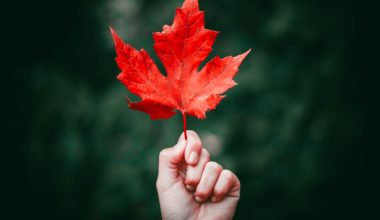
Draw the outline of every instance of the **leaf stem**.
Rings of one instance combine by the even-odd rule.
[[[183,122],[183,126],[185,139],[187,142],[187,125],[186,118],[186,114],[183,110],[182,114]]]

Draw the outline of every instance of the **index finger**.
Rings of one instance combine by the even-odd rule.
[[[188,165],[193,166],[197,165],[198,162],[200,157],[202,148],[202,144],[201,140],[196,132],[191,130],[188,130],[187,133],[187,138],[185,153],[185,160]],[[184,134],[182,133],[180,137],[180,139],[184,139]]]

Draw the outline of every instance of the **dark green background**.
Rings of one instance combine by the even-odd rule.
[[[367,16],[372,15],[373,10],[365,10],[353,1],[298,0],[201,0],[201,9],[206,11],[206,27],[220,31],[212,56],[237,55],[252,47],[252,52],[242,65],[236,79],[239,85],[227,93],[228,97],[202,121],[190,117],[188,126],[200,134],[215,160],[237,173],[242,183],[242,196],[236,214],[236,219],[370,219],[379,207],[377,193],[378,160],[375,140],[379,132],[374,119],[377,114],[374,103],[378,102],[374,76],[377,70],[368,68],[376,60],[368,54],[372,47],[367,43],[376,38],[364,29],[378,29],[367,21]],[[6,219],[160,219],[159,206],[155,189],[158,151],[174,144],[182,129],[179,115],[164,121],[151,121],[146,114],[129,110],[123,96],[129,93],[115,78],[119,71],[114,61],[114,52],[108,26],[112,25],[125,40],[138,48],[144,47],[159,64],[157,57],[153,51],[151,33],[172,22],[175,8],[182,4],[182,0],[91,0],[83,0],[14,2],[3,7],[3,50],[7,58],[3,66],[1,84],[3,129],[2,152],[4,193]]]

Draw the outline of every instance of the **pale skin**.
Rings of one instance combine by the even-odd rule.
[[[173,147],[164,149],[160,152],[159,161],[159,170],[156,184],[159,198],[162,217],[165,220],[191,219],[223,220],[232,219],[240,196],[240,182],[234,173],[225,169],[220,165],[214,161],[210,161],[210,154],[203,147],[200,139],[196,132],[192,131],[187,131],[188,140],[186,141],[183,134],[180,137],[177,144]]]

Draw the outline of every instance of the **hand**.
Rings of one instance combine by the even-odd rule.
[[[240,196],[240,183],[235,174],[228,170],[224,170],[218,163],[210,161],[209,153],[202,147],[202,143],[197,134],[193,131],[187,131],[188,137],[187,143],[182,133],[177,144],[173,147],[162,150],[159,157],[159,171],[156,185],[158,192],[162,216],[163,220],[202,219],[216,219],[220,220],[233,218],[236,206]]]

